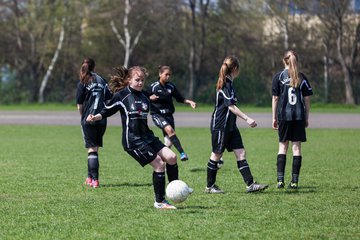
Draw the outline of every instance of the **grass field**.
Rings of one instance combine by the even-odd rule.
[[[151,183],[152,169],[148,166],[143,169],[136,162],[123,152],[120,135],[122,129],[115,127],[109,127],[105,136],[105,146],[100,153],[100,173],[101,187],[97,189],[88,189],[82,184],[86,175],[86,155],[79,126],[22,126],[0,125],[1,148],[0,155],[0,239],[360,239],[359,183],[360,129],[344,130],[308,129],[308,142],[303,145],[303,165],[300,178],[300,189],[296,191],[276,190],[276,164],[277,140],[276,133],[269,129],[241,129],[247,152],[247,158],[254,176],[258,182],[271,184],[266,192],[255,194],[247,194],[232,154],[225,153],[225,164],[218,174],[218,183],[227,193],[223,195],[210,195],[203,193],[206,180],[206,166],[210,151],[210,133],[208,128],[178,128],[177,133],[192,160],[179,163],[180,178],[187,182],[195,191],[186,202],[176,205],[178,209],[174,211],[162,211],[153,208],[153,191]],[[288,154],[287,176],[286,180],[290,178],[291,158]]]

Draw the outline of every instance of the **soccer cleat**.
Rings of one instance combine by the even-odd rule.
[[[84,184],[90,186],[91,186],[92,182],[92,178],[91,177],[87,177]]]
[[[280,181],[277,183],[277,188],[279,189],[283,189],[285,186],[284,182]]]
[[[268,185],[260,184],[259,184],[255,182],[253,183],[249,186],[246,187],[246,191],[249,193],[254,192],[262,191],[267,188],[268,188]]]
[[[92,182],[90,186],[94,188],[99,188],[99,180],[92,180]]]
[[[287,187],[293,189],[298,189],[298,183],[290,182],[289,186]]]
[[[188,159],[188,157],[186,153],[182,152],[180,155],[180,160],[183,161],[187,161]]]
[[[205,190],[206,193],[215,194],[220,194],[224,193],[224,191],[220,189],[217,185],[214,184],[214,185],[210,187],[206,187]]]
[[[154,207],[158,209],[162,209],[167,210],[176,209],[176,207],[170,204],[167,200],[164,200],[161,202],[160,203],[155,201],[154,203]]]

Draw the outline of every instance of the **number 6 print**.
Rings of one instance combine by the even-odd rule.
[[[292,87],[291,86],[288,90],[288,100],[291,105],[295,105],[297,101],[297,97],[295,93],[295,89]]]

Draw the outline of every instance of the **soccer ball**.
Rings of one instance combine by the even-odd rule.
[[[186,200],[189,195],[193,192],[193,189],[188,187],[188,186],[184,181],[180,180],[174,180],[169,183],[166,188],[166,195],[168,199],[175,203],[180,203]]]

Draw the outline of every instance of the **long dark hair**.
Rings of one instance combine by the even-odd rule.
[[[239,69],[239,60],[234,56],[227,56],[224,60],[219,72],[219,75],[216,87],[217,90],[221,90],[225,83],[225,80],[226,76],[231,74],[234,70]]]
[[[84,84],[86,84],[90,82],[92,78],[91,72],[93,72],[95,68],[95,62],[93,59],[89,58],[85,58],[83,61],[82,65],[80,69],[79,74],[80,82]]]

